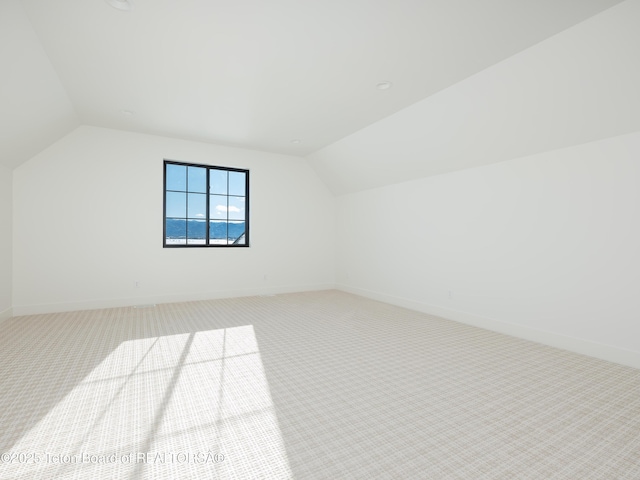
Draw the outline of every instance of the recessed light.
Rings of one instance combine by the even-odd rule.
[[[392,87],[392,83],[388,81],[384,81],[377,84],[377,88],[380,90],[386,90]]]
[[[294,139],[290,141],[292,142],[290,143],[297,144],[301,143],[302,142],[298,139]]]
[[[105,0],[108,4],[117,9],[125,11],[129,11],[133,9],[133,4],[132,0]]]

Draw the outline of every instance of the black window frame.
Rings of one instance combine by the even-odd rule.
[[[184,162],[165,159],[163,163],[163,248],[237,248],[250,247],[249,209],[250,203],[249,179],[250,173],[249,169],[244,169],[214,165],[188,163]],[[167,228],[167,165],[177,165],[181,166],[203,168],[207,169],[206,180],[206,204],[205,219],[206,223],[205,244],[188,244],[188,238],[185,239],[185,244],[167,244],[166,232]],[[212,219],[210,217],[210,198],[212,194],[210,190],[210,171],[215,170],[230,172],[240,172],[245,174],[245,233],[244,231],[245,240],[243,244],[210,244],[210,223]],[[227,191],[226,197],[241,197],[238,195],[229,195],[228,190]],[[185,188],[188,197],[188,182]],[[227,222],[229,222],[228,215],[227,216]],[[189,218],[184,218],[187,222]]]

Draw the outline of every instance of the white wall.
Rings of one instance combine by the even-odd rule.
[[[82,126],[14,171],[14,314],[21,314],[266,293],[333,287],[335,270],[334,255],[334,199],[305,161],[300,158],[91,127]],[[250,169],[251,248],[163,249],[162,244],[163,159]]]
[[[338,197],[337,282],[346,290],[450,318],[623,363],[640,368],[640,132],[482,167],[436,176]]]
[[[11,316],[12,296],[12,172],[8,169],[0,166],[0,321]]]

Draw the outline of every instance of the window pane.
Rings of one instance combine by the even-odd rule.
[[[187,167],[180,165],[166,164],[166,189],[169,190],[186,191],[186,177]]]
[[[186,225],[186,220],[178,219],[166,219],[166,235],[165,240],[167,245],[176,244],[186,244],[186,234],[187,230]]]
[[[206,193],[206,174],[207,170],[206,168],[192,167],[188,167],[188,192],[197,192]]]
[[[210,240],[210,244],[227,244],[227,222],[215,221],[209,222],[210,228],[209,232]]]
[[[245,196],[246,178],[246,174],[243,172],[239,172],[229,171],[229,195],[234,195]]]
[[[245,222],[229,222],[228,227],[228,244],[235,244],[233,243],[239,244],[244,239],[245,229]]]
[[[166,216],[171,217],[186,218],[186,193],[166,192]]]
[[[188,218],[199,218],[205,220],[206,212],[206,194],[200,194],[188,193]]]
[[[198,244],[196,243],[204,244],[206,240],[206,220],[187,220],[187,236],[189,244]]]
[[[237,245],[245,245],[246,243],[246,235],[243,233],[240,237],[233,241],[232,244]]]
[[[227,197],[218,195],[210,195],[210,210],[209,219],[227,219]]]
[[[228,216],[229,220],[245,220],[245,197],[234,197],[230,196],[228,199]]]
[[[222,170],[210,169],[210,193],[215,194],[227,194],[227,171]]]

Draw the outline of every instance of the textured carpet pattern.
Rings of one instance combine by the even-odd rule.
[[[19,317],[0,323],[0,480],[50,478],[62,479],[141,478],[156,479],[289,479],[640,479],[640,371],[335,291],[306,293]]]

